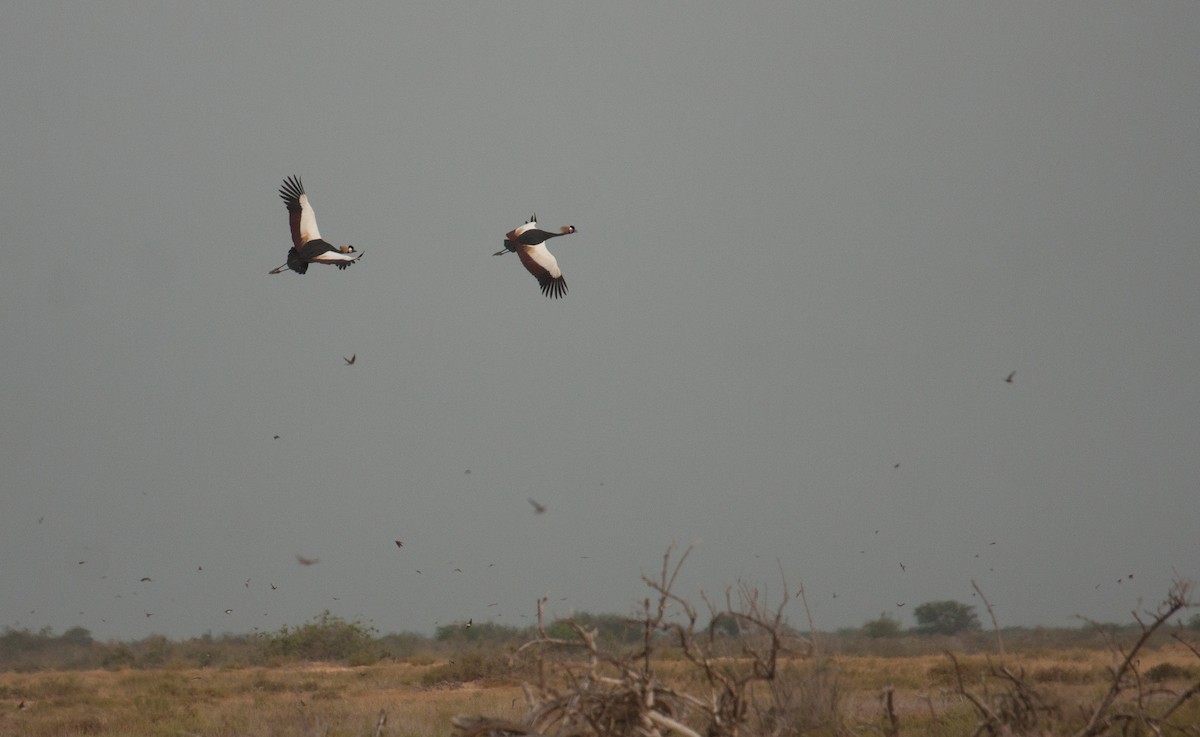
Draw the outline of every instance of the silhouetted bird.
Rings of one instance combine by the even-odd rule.
[[[342,357],[347,365],[354,365],[356,361],[356,354],[351,354],[353,355],[349,358]]]
[[[1005,378],[1005,382],[1010,384],[1014,383],[1015,371],[1013,371]]]
[[[544,514],[547,508],[543,505],[530,498],[528,499],[529,503],[534,507],[535,514]]]
[[[319,563],[319,559],[315,558],[306,558],[296,554],[296,558],[298,562],[302,565],[306,566],[310,566]]]

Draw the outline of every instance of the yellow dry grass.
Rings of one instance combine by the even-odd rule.
[[[363,667],[307,666],[229,670],[184,669],[24,673],[0,673],[0,734],[34,737],[72,737],[90,735],[133,737],[202,735],[211,737],[327,735],[331,737],[373,735],[380,710],[388,714],[383,736],[418,737],[450,734],[450,719],[457,714],[481,714],[519,721],[526,711],[521,689],[515,682],[488,682],[433,688],[421,687],[421,675],[438,664],[389,663]],[[791,667],[834,674],[846,730],[854,734],[878,733],[883,715],[882,692],[891,686],[896,711],[908,735],[954,734],[973,725],[973,712],[957,693],[954,670],[944,655],[893,658],[833,656],[820,662],[796,661]],[[1094,699],[1106,688],[1111,654],[1101,651],[1047,651],[1004,658],[958,657],[967,688],[979,688],[990,665],[1007,665],[1073,708]],[[1144,652],[1141,672],[1161,663],[1173,663],[1191,674],[1200,670],[1194,655],[1176,646]],[[700,685],[679,661],[659,663],[661,677],[695,693]]]

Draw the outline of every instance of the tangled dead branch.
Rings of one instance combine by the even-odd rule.
[[[1178,693],[1149,686],[1139,670],[1139,658],[1150,640],[1175,614],[1191,605],[1192,582],[1179,580],[1173,583],[1165,600],[1154,611],[1133,615],[1141,630],[1138,639],[1127,649],[1097,625],[1097,629],[1107,638],[1114,657],[1114,666],[1110,669],[1109,684],[1099,701],[1082,715],[1082,725],[1070,726],[1060,706],[1049,693],[1030,684],[1023,669],[1012,670],[1006,666],[995,666],[989,661],[989,679],[999,682],[999,689],[993,692],[988,688],[989,681],[985,678],[982,693],[976,693],[966,686],[959,663],[952,653],[946,652],[954,667],[957,691],[975,710],[979,720],[974,735],[1072,734],[1076,737],[1096,737],[1107,734],[1129,735],[1200,734],[1193,725],[1176,723],[1171,720],[1182,706],[1200,692],[1200,680]],[[1176,639],[1200,658],[1200,650],[1176,634]]]
[[[783,659],[808,654],[811,642],[792,633],[782,614],[789,598],[785,581],[782,603],[772,607],[757,590],[744,584],[726,591],[724,606],[718,606],[702,593],[711,621],[727,620],[737,623],[739,649],[734,657],[717,655],[729,645],[717,637],[714,627],[699,627],[697,608],[673,591],[682,567],[692,549],[688,548],[673,562],[673,545],[666,550],[658,576],[642,578],[653,594],[642,602],[642,642],[634,652],[618,653],[598,645],[598,632],[568,619],[574,638],[548,636],[544,619],[545,599],[538,601],[537,636],[517,649],[516,658],[527,652],[538,652],[537,682],[523,685],[529,712],[520,725],[484,717],[458,717],[454,722],[457,737],[500,737],[510,735],[549,737],[657,737],[671,734],[686,737],[732,737],[763,733],[746,725],[783,724],[779,717],[788,694],[777,687]],[[688,673],[674,678],[677,687],[658,675],[654,655],[663,648],[673,648],[688,667]],[[583,655],[582,659],[548,657],[564,651]],[[775,734],[787,734],[785,728],[777,727]]]

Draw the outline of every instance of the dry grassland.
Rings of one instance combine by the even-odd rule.
[[[451,718],[457,714],[485,715],[518,722],[527,714],[520,686],[513,679],[422,687],[422,675],[439,664],[392,663],[352,668],[303,666],[260,669],[184,669],[19,673],[0,673],[0,736],[73,737],[79,735],[239,737],[243,736],[420,737],[451,734]],[[889,657],[832,657],[819,662],[797,661],[786,664],[800,673],[822,673],[821,684],[838,703],[839,724],[818,729],[811,734],[883,734],[890,730],[884,709],[884,692],[893,688],[893,704],[901,735],[971,735],[976,725],[975,713],[957,689],[953,664],[944,656]],[[1065,650],[1008,656],[1002,663],[1051,696],[1063,713],[1073,713],[1099,697],[1111,681],[1112,655],[1105,651]],[[1180,678],[1155,684],[1165,691],[1185,689],[1200,676],[1195,656],[1182,647],[1167,646],[1143,653],[1139,669],[1145,673],[1163,662],[1177,667]],[[990,687],[985,676],[998,661],[980,656],[958,657],[966,686],[980,694]],[[688,680],[685,663],[665,661],[655,666],[663,680]],[[1191,703],[1182,723],[1200,724],[1200,709]],[[380,711],[387,714],[386,724],[378,728]]]

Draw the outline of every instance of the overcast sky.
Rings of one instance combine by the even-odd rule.
[[[781,566],[792,592],[803,582],[817,628],[855,627],[885,611],[909,625],[916,604],[945,598],[973,603],[972,578],[994,603],[1001,625],[1075,626],[1074,614],[1114,622],[1162,599],[1172,578],[1200,575],[1200,4],[1193,2],[908,2],[898,3],[388,3],[372,7],[253,3],[25,3],[8,6],[0,32],[0,502],[0,627],[88,627],[98,638],[183,637],[299,625],[326,610],[394,632],[471,619],[523,627],[545,594],[551,611],[633,612],[669,543],[696,544],[678,588],[688,599],[744,581],[779,596]],[[354,267],[269,276],[291,245],[279,185],[288,174],[302,175],[325,239],[367,252]],[[492,258],[506,232],[536,212],[545,226],[576,225],[577,234],[551,242],[571,291],[549,301],[514,256]]]

